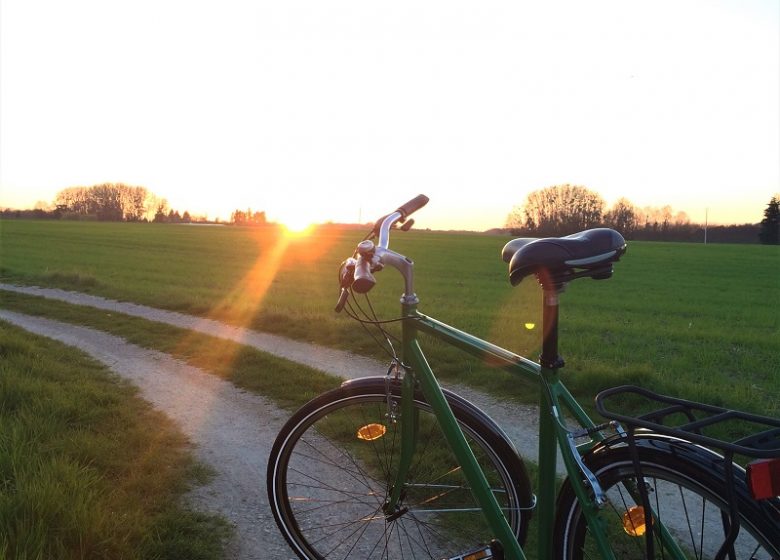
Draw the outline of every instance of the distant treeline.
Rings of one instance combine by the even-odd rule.
[[[0,211],[0,217],[5,218],[38,219],[53,219],[95,221],[157,222],[185,223],[206,221],[204,217],[192,217],[187,210],[182,213],[169,207],[167,200],[156,195],[144,187],[127,185],[122,183],[105,183],[88,187],[69,187],[58,192],[52,205],[40,201],[33,210],[21,210],[7,209]]]
[[[623,235],[626,239],[644,241],[669,241],[703,243],[705,239],[709,243],[740,243],[751,244],[760,242],[759,237],[761,229],[760,224],[725,225],[711,225],[706,228],[706,237],[704,225],[690,224],[689,227],[670,226],[666,228],[660,227],[656,228],[652,226],[645,228],[631,230]],[[523,228],[504,228],[490,231],[496,233],[504,233],[518,237],[539,237],[543,236],[534,231]],[[612,227],[611,224],[603,223],[600,227]],[[571,232],[559,234],[565,235]]]
[[[192,216],[188,211],[180,212],[169,207],[167,200],[156,195],[144,187],[127,185],[122,183],[105,183],[88,187],[69,187],[58,192],[53,203],[38,202],[34,209],[8,209],[0,210],[0,218],[11,219],[34,219],[129,222],[182,223],[208,223],[206,216]],[[229,223],[236,225],[264,226],[267,222],[265,212],[248,210],[234,210]]]
[[[707,226],[692,223],[686,213],[674,211],[670,206],[639,208],[625,198],[620,198],[609,210],[600,195],[584,187],[565,184],[553,186],[531,192],[523,205],[516,206],[508,216],[505,228],[492,231],[519,236],[540,237],[565,235],[595,227],[610,227],[622,233],[626,239],[664,241],[779,244],[780,240],[780,196],[773,197],[764,211],[764,219],[757,224]],[[144,187],[130,186],[120,183],[105,183],[89,187],[70,187],[59,192],[53,204],[39,203],[31,210],[0,210],[0,218],[49,219],[182,223],[207,223],[206,217],[192,217],[187,210],[182,213],[169,207],[167,202]],[[245,226],[263,226],[267,224],[265,211],[234,210],[228,223]]]
[[[523,205],[516,206],[507,218],[507,230],[514,236],[540,237],[565,235],[596,227],[610,227],[620,232],[626,239],[643,240],[696,242],[760,243],[777,244],[778,216],[778,199],[774,196],[764,212],[765,216],[761,223],[723,226],[710,226],[692,223],[685,212],[676,212],[669,206],[659,207],[638,207],[625,198],[620,198],[609,210],[600,195],[584,187],[565,184],[549,187],[531,192]]]
[[[130,220],[124,219],[122,220],[110,219],[93,214],[84,214],[74,213],[64,208],[58,207],[50,210],[40,208],[29,210],[24,210],[6,209],[0,210],[0,219],[31,219],[54,220],[99,221],[125,221],[171,223],[207,223],[208,221],[205,217],[199,216],[192,217],[187,210],[182,213],[171,209],[166,213],[162,211],[156,212],[150,221],[147,217]]]

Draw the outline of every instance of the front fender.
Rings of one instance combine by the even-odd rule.
[[[442,390],[448,403],[455,413],[463,412],[477,418],[481,422],[485,425],[500,438],[506,441],[510,448],[519,456],[516,447],[506,434],[497,423],[477,406],[463,397],[447,389],[442,387]],[[344,381],[340,387],[348,390],[351,388],[358,390],[369,389],[384,390],[388,378],[384,376],[368,376]],[[400,392],[401,384],[400,379],[390,378],[391,388]],[[424,396],[418,388],[415,392],[415,397],[425,401]]]

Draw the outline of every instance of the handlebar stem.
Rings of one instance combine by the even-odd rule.
[[[414,291],[414,279],[413,270],[414,264],[412,260],[391,250],[378,246],[376,250],[376,254],[384,265],[388,265],[399,271],[404,279],[404,293],[401,299],[401,303],[405,305],[417,305],[419,300]]]
[[[375,253],[382,264],[391,266],[400,272],[404,279],[404,293],[401,299],[401,303],[405,305],[417,305],[419,302],[414,290],[413,267],[414,264],[412,260],[389,249],[388,250],[390,231],[394,224],[403,218],[401,211],[395,211],[384,218],[379,229],[379,235],[378,242],[375,249]]]

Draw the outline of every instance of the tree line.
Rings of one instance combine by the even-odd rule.
[[[165,204],[164,200],[159,200],[144,187],[130,186],[120,183],[106,183],[88,187],[71,187],[62,190],[56,195],[54,205],[69,217],[79,217],[90,216],[101,221],[141,221],[146,217],[151,207]]]
[[[0,211],[1,218],[53,219],[171,223],[181,223],[206,222],[206,217],[194,217],[186,210],[182,213],[169,207],[167,200],[158,196],[142,186],[130,186],[123,183],[105,183],[88,187],[79,186],[66,188],[58,192],[53,203],[38,202],[33,210],[17,210],[7,209]],[[266,225],[267,221],[265,211],[254,211],[250,208],[246,210],[236,210],[231,214],[230,223],[235,225],[250,226]]]
[[[34,209],[22,210],[5,209],[0,212],[1,218],[54,219],[170,223],[200,223],[207,222],[206,217],[194,217],[187,211],[181,212],[169,207],[167,200],[158,196],[142,186],[130,186],[123,183],[104,183],[88,187],[79,186],[66,188],[58,192],[52,204],[38,202]],[[231,214],[230,223],[235,225],[252,226],[265,225],[267,221],[265,212],[249,210],[236,210]]]
[[[609,227],[621,232],[627,239],[646,240],[702,241],[705,235],[705,225],[692,223],[686,212],[675,211],[669,206],[639,208],[626,198],[621,198],[609,209],[600,195],[582,186],[563,184],[532,191],[527,197],[524,204],[514,207],[507,218],[506,225],[512,235],[541,237],[565,235],[596,227]],[[707,240],[714,242],[737,242],[778,244],[778,208],[780,197],[772,198],[764,213],[765,217],[760,224],[747,224],[735,226],[714,226],[706,227]]]
[[[703,241],[706,227],[692,222],[686,213],[675,211],[669,206],[639,208],[624,197],[608,209],[601,195],[582,186],[563,184],[532,191],[523,204],[513,208],[506,220],[506,228],[512,235],[537,237],[564,235],[594,227],[610,227],[619,231],[628,239],[650,240]],[[62,190],[56,195],[53,209],[39,202],[33,210],[0,210],[0,217],[8,218],[69,219],[110,221],[186,223],[206,221],[206,218],[193,218],[187,210],[182,213],[169,207],[167,201],[141,186],[131,186],[120,183],[105,183],[88,187],[70,187]],[[732,242],[780,244],[780,194],[772,197],[764,212],[764,219],[758,224],[707,227],[706,232],[707,240],[714,242]],[[243,226],[259,226],[267,224],[265,212],[237,209],[231,214],[230,223]]]
[[[246,211],[236,210],[231,214],[230,223],[235,225],[246,226],[261,226],[267,224],[266,214],[262,211],[254,211],[249,207]]]
[[[200,217],[194,218],[186,210],[182,213],[169,207],[167,200],[158,196],[142,186],[132,186],[121,183],[105,183],[87,187],[81,186],[69,187],[59,191],[51,205],[40,201],[33,210],[16,210],[6,209],[0,212],[0,217],[11,218],[53,219],[140,222],[156,222],[187,223],[206,220]]]

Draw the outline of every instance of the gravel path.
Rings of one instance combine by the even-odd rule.
[[[229,325],[208,319],[127,302],[122,302],[91,295],[57,289],[13,285],[0,283],[0,289],[62,301],[73,304],[84,305],[164,323],[241,343],[345,379],[386,374],[387,363],[356,355],[349,352],[297,341],[280,336]],[[478,406],[496,421],[506,432],[524,458],[535,461],[538,455],[538,434],[537,408],[502,401],[466,386],[453,384],[444,384],[449,388]],[[565,472],[559,460],[559,473]]]
[[[385,373],[387,366],[371,359],[362,357],[346,352],[300,342],[276,335],[249,330],[208,319],[131,303],[112,300],[86,294],[55,289],[12,285],[0,283],[0,290],[10,291],[62,301],[73,304],[89,306],[171,325],[238,342],[314,368],[339,377],[352,378]]]
[[[80,348],[138,386],[145,398],[174,419],[197,446],[196,457],[214,468],[218,474],[212,483],[195,491],[192,498],[197,507],[222,514],[237,526],[236,536],[229,549],[227,557],[242,559],[290,557],[290,552],[277,530],[269,509],[264,480],[268,454],[275,436],[289,415],[262,397],[242,390],[231,384],[162,353],[133,345],[115,336],[91,329],[0,309],[0,318],[28,330]],[[385,374],[386,364],[353,354],[228,325],[216,321],[63,290],[0,284],[0,290],[13,291],[126,314],[236,341],[344,378]],[[500,424],[525,458],[535,460],[537,449],[535,409],[502,402],[466,387],[449,385],[452,389],[479,406]]]
[[[282,559],[294,557],[278,531],[269,508],[265,487],[265,469],[273,439],[289,415],[261,397],[239,389],[231,384],[162,353],[132,345],[115,336],[91,329],[0,309],[0,319],[13,323],[33,333],[45,336],[79,348],[140,388],[143,397],[175,420],[183,432],[196,444],[195,453],[197,458],[213,467],[217,474],[212,482],[189,493],[195,508],[223,515],[236,526],[235,537],[229,544],[226,557],[244,560],[267,558]]]

